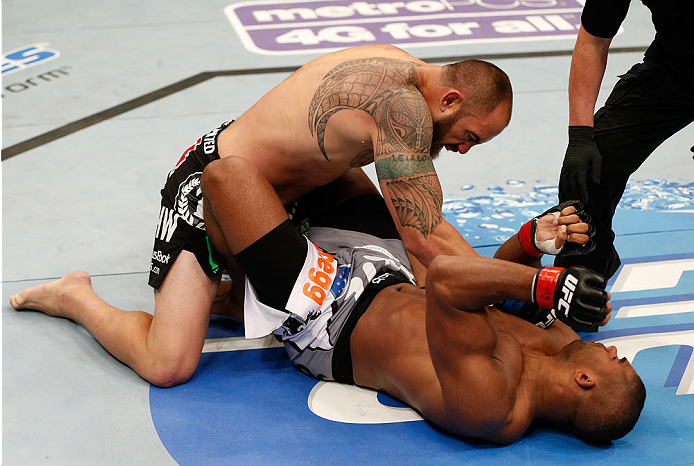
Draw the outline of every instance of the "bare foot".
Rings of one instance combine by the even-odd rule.
[[[65,314],[63,306],[64,296],[77,288],[91,287],[91,280],[89,274],[83,271],[76,271],[68,274],[58,280],[26,289],[16,295],[10,297],[10,304],[16,309],[27,309],[40,311],[50,316],[61,317],[69,317]]]

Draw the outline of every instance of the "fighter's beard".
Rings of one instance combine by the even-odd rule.
[[[459,117],[456,115],[452,115],[448,117],[444,117],[437,121],[433,122],[433,129],[432,142],[430,150],[430,156],[433,161],[440,155],[440,153],[443,147],[442,144],[443,139],[450,129],[455,123]]]

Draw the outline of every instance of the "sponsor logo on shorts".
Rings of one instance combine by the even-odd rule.
[[[157,250],[153,252],[152,256],[152,260],[164,264],[168,264],[171,256],[170,254],[164,254],[159,250]]]
[[[339,297],[342,293],[348,281],[350,273],[350,265],[344,265],[339,268],[330,290],[335,298]]]
[[[385,280],[389,277],[393,275],[391,274],[386,272],[376,277],[372,280],[371,279],[371,283],[375,284],[379,284]]]
[[[350,46],[384,43],[405,46],[422,46],[490,42],[528,41],[575,38],[580,24],[580,17],[584,2],[580,0],[426,0],[380,2],[376,3],[348,0],[329,1],[321,0],[255,0],[231,4],[223,10],[247,50],[263,54],[292,54],[341,49]]]
[[[301,288],[303,295],[314,301],[318,306],[322,305],[332,284],[335,271],[336,261],[332,255],[316,247],[319,256],[316,261],[316,266],[309,269],[307,275],[308,279]]]

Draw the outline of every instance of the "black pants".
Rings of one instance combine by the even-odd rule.
[[[583,265],[610,278],[622,264],[614,247],[615,234],[612,229],[612,219],[630,176],[662,142],[694,121],[694,85],[686,87],[656,62],[647,59],[644,63],[636,64],[625,74],[621,76],[605,104],[595,115],[594,119],[596,144],[602,156],[601,181],[599,185],[588,183],[588,208],[592,216],[591,222],[596,228],[595,240],[597,247],[592,253],[583,256],[557,257],[554,262],[556,266]],[[559,199],[562,203],[567,200],[560,183],[559,190]]]

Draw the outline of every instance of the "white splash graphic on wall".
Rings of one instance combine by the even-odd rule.
[[[447,220],[457,228],[468,242],[474,246],[501,244],[516,233],[521,225],[530,218],[540,214],[558,203],[558,186],[541,180],[535,181],[529,191],[525,180],[508,180],[504,186],[492,185],[487,188],[487,194],[461,199],[450,198],[444,201],[443,212]],[[654,179],[648,180],[629,182],[617,210],[629,210],[667,212],[688,215],[694,214],[694,183],[682,183]],[[463,194],[476,188],[472,185],[465,185],[460,188]],[[452,197],[461,194],[448,194]],[[694,215],[691,223],[694,225]]]

